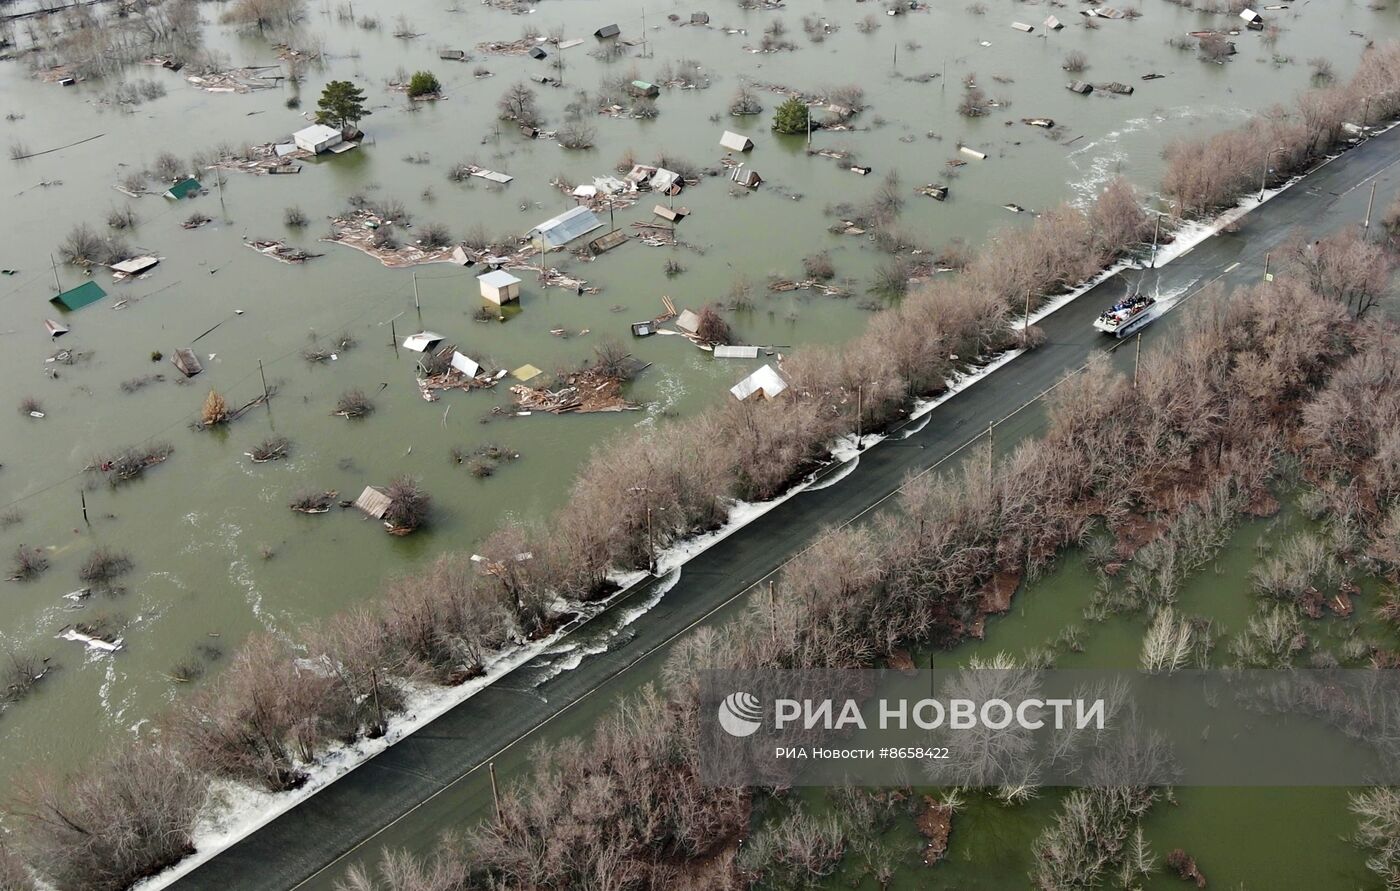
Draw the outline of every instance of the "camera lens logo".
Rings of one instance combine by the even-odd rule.
[[[732,693],[723,700],[718,708],[718,719],[721,727],[732,736],[741,738],[749,736],[756,732],[761,726],[762,709],[759,700],[751,694],[743,691]]]

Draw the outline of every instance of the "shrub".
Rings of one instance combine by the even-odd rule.
[[[359,418],[370,414],[374,409],[373,403],[365,393],[358,389],[352,389],[342,394],[337,401],[334,414],[348,418]]]
[[[294,205],[287,207],[284,211],[284,224],[293,228],[302,228],[308,225],[308,218],[299,206]]]
[[[36,578],[49,568],[49,561],[42,548],[35,548],[20,544],[13,555],[11,561],[11,572],[9,578],[14,581],[26,581]]]
[[[192,828],[206,795],[207,781],[174,750],[145,743],[117,747],[117,752],[72,779],[60,780],[48,774],[27,774],[19,783],[14,811],[21,819],[17,839],[30,864],[59,887],[76,891],[119,891],[193,853]]]
[[[423,70],[414,73],[409,81],[407,88],[407,94],[411,97],[420,97],[438,94],[441,90],[441,84],[433,73]]]
[[[230,411],[225,399],[216,391],[211,389],[204,402],[201,411],[201,424],[206,427],[224,423],[230,420]]]
[[[1088,60],[1086,54],[1081,51],[1075,50],[1066,54],[1062,66],[1063,70],[1073,73],[1078,73],[1084,71],[1088,65]]]
[[[802,261],[804,273],[807,278],[822,281],[829,281],[835,277],[835,268],[828,252],[823,251],[806,257]]]
[[[418,230],[419,243],[424,247],[433,248],[443,248],[453,244],[451,233],[445,224],[439,223],[428,223]]]
[[[79,578],[90,585],[108,587],[119,577],[130,571],[134,564],[128,554],[101,545],[92,551],[83,562],[79,570]]]
[[[406,476],[400,476],[391,481],[386,491],[390,500],[389,506],[384,516],[384,520],[395,532],[411,532],[420,527],[427,519],[431,501],[430,495],[423,490],[417,479]]]
[[[714,345],[730,343],[733,335],[729,325],[713,307],[707,306],[700,311],[696,335],[699,340],[704,343]]]

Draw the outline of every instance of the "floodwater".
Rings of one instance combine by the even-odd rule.
[[[0,528],[0,555],[22,544],[50,547],[51,569],[34,582],[0,584],[0,649],[32,650],[60,665],[33,696],[0,715],[0,786],[26,764],[76,765],[140,727],[189,687],[171,680],[171,667],[210,645],[228,652],[253,630],[282,632],[378,596],[382,581],[448,550],[468,550],[505,517],[538,518],[560,504],[590,447],[711,406],[752,363],[715,361],[676,337],[631,341],[626,323],[659,313],[663,294],[685,307],[723,299],[738,278],[753,283],[753,308],[728,314],[742,340],[792,349],[847,340],[866,323],[869,280],[881,258],[866,241],[829,234],[828,205],[867,202],[891,171],[907,198],[900,227],[932,248],[960,239],[975,247],[996,227],[1029,221],[1001,209],[1008,201],[1033,209],[1084,198],[1117,172],[1149,190],[1159,177],[1162,144],[1229,126],[1309,85],[1308,57],[1326,56],[1346,78],[1365,42],[1400,33],[1391,15],[1359,5],[1311,4],[1267,14],[1284,28],[1272,49],[1247,32],[1228,66],[1208,65],[1165,44],[1167,37],[1235,21],[1151,3],[1140,19],[1084,28],[1074,9],[995,1],[980,16],[957,5],[890,19],[872,4],[812,3],[766,12],[713,5],[710,27],[681,27],[692,6],[646,7],[624,2],[542,3],[529,14],[412,0],[391,8],[359,4],[348,22],[331,3],[313,4],[292,44],[324,49],[300,89],[304,112],[330,78],[354,79],[370,96],[366,145],[283,178],[229,172],[220,192],[177,204],[155,195],[131,200],[111,187],[165,150],[185,158],[218,144],[279,141],[306,121],[285,105],[293,86],[241,94],[206,94],[159,67],[135,66],[126,77],[161,81],[168,94],[128,109],[102,102],[115,80],[63,88],[34,79],[23,61],[0,63],[0,135],[34,152],[100,137],[25,161],[0,161],[6,239],[1,246],[0,331],[0,510],[23,518]],[[742,130],[758,144],[747,160],[768,182],[755,193],[732,194],[723,177],[686,190],[680,249],[629,244],[594,262],[561,265],[604,291],[583,297],[524,278],[522,311],[504,323],[472,321],[480,303],[472,273],[447,264],[418,267],[415,279],[348,248],[317,242],[352,193],[403,200],[419,223],[445,222],[458,238],[474,225],[517,233],[572,206],[548,181],[609,175],[627,149],[645,162],[666,151],[702,167],[718,166],[722,129]],[[573,366],[605,338],[620,338],[649,367],[629,391],[642,412],[482,421],[509,399],[505,387],[424,403],[414,385],[414,354],[392,349],[391,336],[436,329],[474,356],[505,368]],[[483,55],[475,42],[516,39],[527,26],[585,40],[564,55],[563,88],[535,87],[551,128],[577,93],[624,72],[657,81],[665,64],[693,57],[713,79],[708,90],[663,90],[656,120],[596,118],[597,148],[572,153],[496,124],[496,99],[512,83],[554,68],[524,56]],[[69,315],[54,309],[50,255],[77,222],[103,230],[108,209],[129,204],[140,223],[123,237],[163,261],[146,279],[116,285],[99,273],[109,298]],[[766,129],[780,96],[758,89],[766,113],[739,121],[724,114],[734,90],[749,80],[815,91],[854,82],[870,103],[853,133],[815,133],[813,148],[848,148],[875,171],[865,178]],[[403,472],[420,477],[436,500],[431,526],[402,540],[348,511],[307,518],[285,507],[297,489],[337,490],[343,498]],[[170,442],[174,454],[140,480],[112,489],[82,471],[97,455],[147,441]],[[79,562],[98,544],[129,551],[135,564],[119,596],[96,596],[73,610]],[[766,293],[768,276],[797,277],[802,256],[827,249],[851,299]],[[217,24],[218,7],[205,6],[204,44],[243,66],[275,63],[270,38]],[[211,386],[237,406],[261,393],[259,362],[276,395],[222,431],[190,429]],[[126,647],[111,658],[53,638],[66,624],[103,614],[119,627]],[[1076,96],[1063,88],[1062,56],[1075,48],[1089,55],[1088,80],[1132,83],[1134,97]],[[432,69],[445,84],[444,100],[413,106],[385,86],[398,69]],[[449,449],[493,443],[522,453],[483,481],[449,460]],[[988,93],[1012,103],[977,121],[956,115],[963,77],[972,73]],[[325,256],[288,267],[246,249],[243,239],[282,238]],[[611,63],[594,57],[593,29],[615,21],[636,45]],[[466,160],[515,175],[506,187],[447,181],[447,168]],[[337,395],[354,387],[373,395],[378,410],[361,422],[330,416]],[[189,383],[150,354],[192,345],[208,370]],[[253,466],[243,453],[274,432],[293,440],[291,460]],[[315,367],[299,356],[308,343],[343,332],[359,345]],[[783,21],[796,51],[747,53],[774,19]],[[988,153],[949,178],[943,167],[961,141]],[[945,204],[914,195],[914,186],[943,181],[953,188]],[[802,32],[803,14],[838,27],[819,44]],[[285,207],[299,205],[313,223],[299,232],[282,223]],[[652,218],[645,200],[616,216],[620,227]],[[53,344],[43,333],[44,318],[61,318],[73,331]],[[1053,139],[1019,118],[1051,116],[1064,128]],[[1043,40],[1038,23],[1053,11],[1071,25]],[[37,397],[46,416],[36,421],[14,410],[24,396]],[[472,51],[469,63],[439,61],[442,46]],[[131,394],[119,384],[153,373],[165,377]],[[195,209],[215,220],[193,231],[179,225]],[[422,37],[393,38],[400,11]],[[72,364],[45,363],[60,346],[76,354]],[[58,266],[63,288],[80,283],[80,271]],[[687,269],[674,279],[662,273],[668,257]],[[1010,28],[1015,19],[1037,24],[1033,37]],[[880,26],[866,34],[856,24],[869,13]]]

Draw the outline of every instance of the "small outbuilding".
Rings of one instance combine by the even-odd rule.
[[[114,264],[110,267],[118,278],[125,278],[138,276],[158,265],[160,259],[150,256],[142,256],[124,260]]]
[[[193,350],[188,348],[179,348],[174,351],[171,362],[187,378],[193,377],[205,370]]]
[[[344,138],[340,130],[321,124],[316,124],[293,133],[293,141],[299,149],[315,154],[320,154],[343,142]]]
[[[1087,95],[1092,93],[1094,88],[1091,84],[1080,81],[1073,81],[1066,85],[1070,91],[1081,95]]]
[[[695,12],[690,15],[689,23],[692,25],[708,25],[711,20],[707,12]]]
[[[443,336],[431,331],[423,331],[407,337],[403,343],[403,348],[418,352],[425,352],[433,349],[444,340]]]
[[[187,178],[175,183],[164,193],[164,197],[176,200],[180,200],[200,194],[203,188],[200,182],[193,178]]]
[[[684,207],[678,208],[670,208],[659,204],[654,207],[653,212],[656,216],[660,217],[674,224],[685,218],[689,213],[689,209]]]
[[[788,385],[778,372],[766,364],[729,389],[731,394],[740,401],[746,401],[755,395],[765,399],[773,399],[786,390]]]
[[[62,292],[51,298],[50,302],[54,303],[69,311],[80,309],[105,297],[105,292],[96,282],[89,280],[76,287]]]
[[[529,48],[528,55],[532,58],[538,60],[542,60],[546,58],[548,54],[544,49],[538,46]]]
[[[503,305],[510,302],[518,302],[520,295],[520,285],[522,280],[506,271],[498,269],[478,276],[479,287],[482,298],[497,305]]]
[[[753,141],[748,137],[729,131],[725,131],[722,136],[720,142],[721,146],[731,151],[740,152],[746,152],[752,150],[754,146]]]
[[[746,169],[742,164],[734,169],[730,179],[737,184],[752,189],[756,189],[763,181],[762,177],[754,169]]]
[[[611,38],[619,36],[620,32],[620,27],[616,24],[610,24],[599,28],[594,33],[595,37],[602,39],[607,38]]]
[[[392,500],[386,491],[378,487],[372,486],[366,486],[354,503],[355,508],[373,519],[382,520],[392,504]]]
[[[627,89],[627,92],[634,97],[657,98],[660,94],[660,89],[656,84],[641,80],[632,80]]]
[[[467,55],[465,51],[458,49],[441,49],[439,52],[439,59],[447,61],[465,61]]]

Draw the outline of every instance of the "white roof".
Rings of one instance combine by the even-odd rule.
[[[650,184],[653,189],[660,191],[664,191],[670,188],[681,177],[678,173],[659,167],[650,179]]]
[[[787,382],[770,365],[766,364],[729,389],[731,393],[738,400],[743,401],[756,393],[760,393],[766,398],[773,398],[788,388]]]
[[[723,345],[716,345],[713,349],[713,354],[715,358],[757,359],[759,350],[757,346]]]
[[[676,320],[676,326],[684,331],[693,334],[697,332],[700,321],[699,316],[691,310],[687,309],[681,312]]]
[[[293,133],[294,140],[318,144],[332,138],[340,138],[340,131],[328,126],[320,124],[315,124]]]
[[[137,274],[158,264],[159,259],[149,256],[142,256],[123,261],[112,265],[111,268],[116,272],[131,275]]]
[[[406,338],[403,344],[404,348],[419,352],[424,352],[443,340],[443,336],[432,331],[423,331]]]
[[[478,276],[478,281],[485,286],[496,288],[504,288],[510,285],[521,283],[521,279],[502,269],[498,269]]]
[[[480,370],[480,365],[476,362],[463,354],[459,352],[454,351],[451,360],[451,367],[470,377],[476,377]]]
[[[745,151],[753,147],[753,143],[751,139],[745,136],[729,131],[724,131],[719,143],[724,147],[734,151]]]
[[[598,193],[598,187],[591,185],[579,185],[573,190],[571,194],[576,197],[587,198],[595,197]]]
[[[503,184],[511,182],[514,178],[511,175],[495,171],[484,169],[478,169],[471,172],[472,176]]]
[[[1258,13],[1250,8],[1246,8],[1238,15],[1243,19],[1250,22],[1261,19],[1263,17]]]

